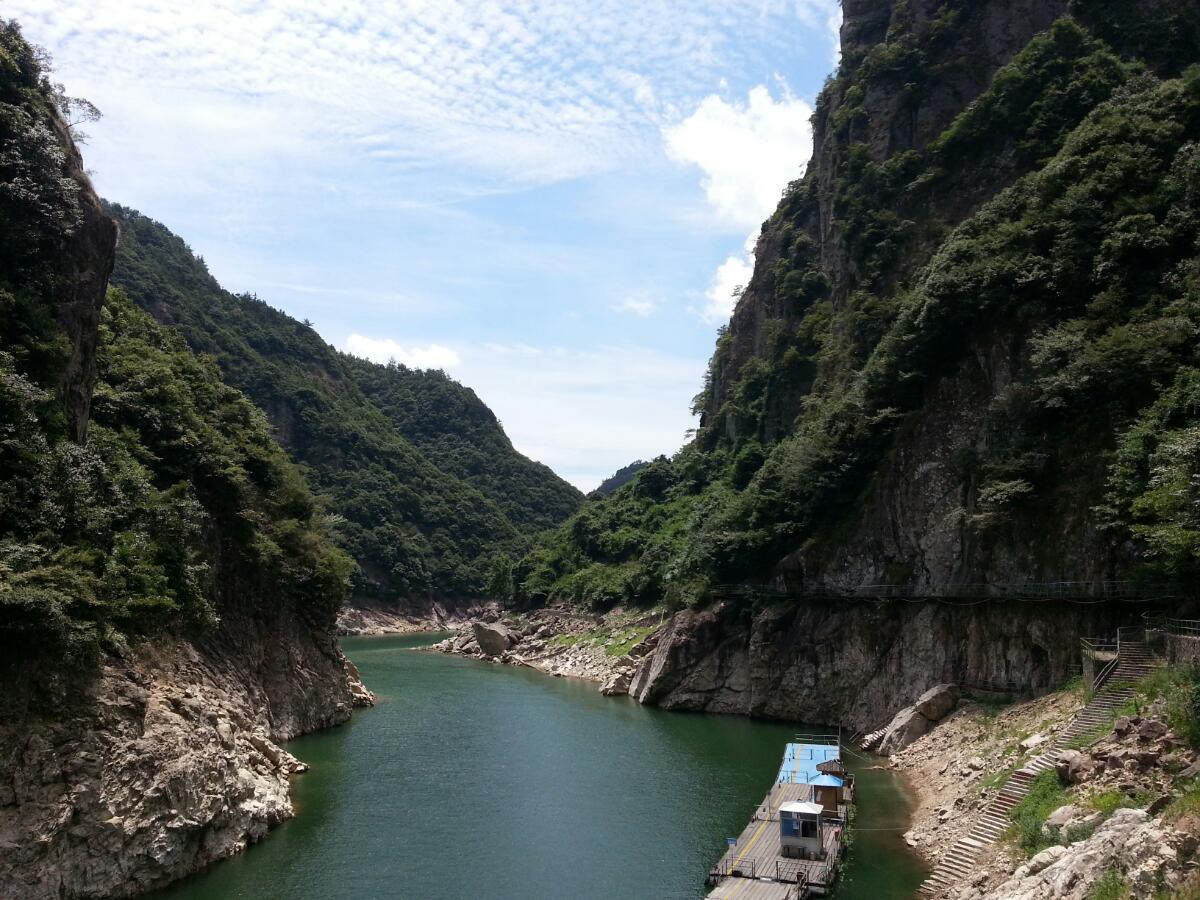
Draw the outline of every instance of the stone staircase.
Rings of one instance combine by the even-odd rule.
[[[1127,641],[1121,643],[1117,662],[1110,675],[1088,703],[1076,713],[1066,727],[1056,734],[1046,750],[1012,773],[997,795],[982,809],[968,833],[945,852],[921,887],[919,893],[928,897],[937,896],[965,879],[973,872],[976,859],[984,848],[997,842],[1011,824],[1010,812],[1027,794],[1034,779],[1043,771],[1054,768],[1064,748],[1073,741],[1098,729],[1110,721],[1114,711],[1134,697],[1132,683],[1151,673],[1158,665],[1144,643]]]

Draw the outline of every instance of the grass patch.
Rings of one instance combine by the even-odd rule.
[[[1194,748],[1200,749],[1200,670],[1181,666],[1162,668],[1140,680],[1133,686],[1136,693],[1136,708],[1138,712],[1157,700],[1165,705],[1165,717],[1171,728]]]
[[[1193,779],[1183,790],[1179,796],[1165,809],[1163,815],[1164,821],[1173,822],[1186,818],[1200,817],[1200,779]]]
[[[1120,872],[1115,869],[1108,869],[1090,888],[1086,896],[1087,900],[1126,900],[1132,896],[1128,884]]]
[[[1032,782],[1028,793],[1009,813],[1012,823],[1008,834],[1028,857],[1058,842],[1046,836],[1043,827],[1048,816],[1054,811],[1069,802],[1068,794],[1054,770],[1048,770],[1040,773]]]
[[[615,632],[613,636],[614,642],[605,647],[607,655],[617,657],[626,655],[659,627],[656,623],[643,626],[632,626]]]
[[[570,633],[555,635],[548,642],[549,646],[566,647],[571,647],[586,643],[593,643],[595,639],[591,633],[587,632]]]
[[[1103,814],[1106,818],[1118,809],[1123,808],[1142,808],[1150,802],[1151,796],[1143,791],[1130,795],[1120,791],[1112,790],[1090,796],[1087,800],[1087,806]]]

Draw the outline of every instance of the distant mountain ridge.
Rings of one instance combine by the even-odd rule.
[[[226,381],[244,392],[267,414],[287,452],[306,469],[311,483],[340,518],[341,542],[359,565],[354,582],[354,598],[389,603],[410,598],[478,596],[498,558],[522,553],[535,533],[561,523],[579,508],[583,495],[546,467],[516,452],[494,415],[473,392],[439,372],[380,365],[339,352],[309,327],[253,296],[233,294],[223,289],[183,240],[160,223],[115,203],[106,205],[123,229],[112,281],[160,322],[177,327],[194,351],[213,355]]]
[[[588,495],[590,499],[605,497],[610,495],[629,482],[643,469],[651,464],[645,460],[637,460],[619,469],[604,481]]]

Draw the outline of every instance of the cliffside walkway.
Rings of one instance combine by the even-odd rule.
[[[1033,582],[957,584],[931,588],[908,583],[892,584],[865,584],[848,587],[818,585],[778,588],[748,583],[715,585],[708,591],[710,599],[717,600],[740,598],[780,599],[817,601],[826,600],[901,600],[911,602],[937,602],[966,605],[990,601],[1009,600],[1025,602],[1065,602],[1083,604],[1120,603],[1146,603],[1176,597],[1171,585],[1155,585],[1130,581],[1054,581],[1050,582]]]
[[[1034,779],[1043,771],[1054,768],[1064,750],[1073,742],[1091,743],[1102,736],[1115,711],[1134,697],[1132,684],[1158,667],[1144,641],[1121,641],[1113,666],[1104,674],[1105,678],[1090,701],[1074,715],[1066,727],[1056,734],[1046,750],[1012,773],[1000,791],[982,810],[970,830],[945,852],[919,890],[920,895],[931,897],[938,896],[970,876],[977,858],[986,847],[996,843],[1010,827],[1010,812],[1027,794]]]

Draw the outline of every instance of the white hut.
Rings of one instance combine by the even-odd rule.
[[[783,803],[779,808],[780,824],[780,843],[782,855],[786,857],[808,859],[820,859],[824,856],[822,819],[823,807],[820,803],[794,801]]]

